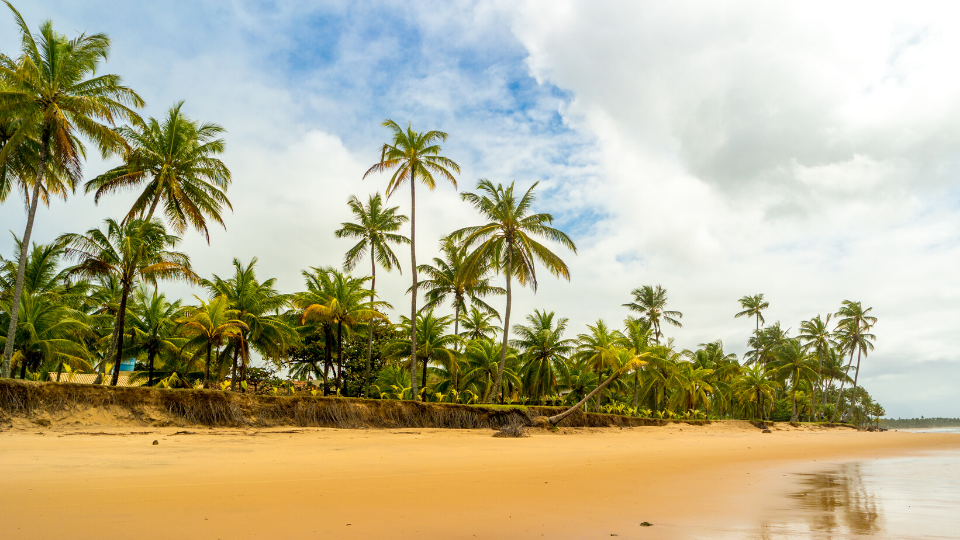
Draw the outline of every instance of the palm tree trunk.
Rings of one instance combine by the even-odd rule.
[[[63,366],[63,362],[62,361],[58,363],[56,382],[60,382],[62,371]]]
[[[500,393],[500,403],[503,404],[502,386],[502,378],[505,367],[505,362],[508,344],[509,322],[512,305],[512,290],[511,286],[512,264],[512,247],[508,242],[507,249],[507,258],[505,270],[506,278],[506,305],[504,321],[501,355],[498,369],[498,373],[493,392]]]
[[[118,383],[123,351],[123,338],[126,307],[130,286],[129,282],[123,281],[120,307],[118,313],[116,326],[118,330],[117,347],[115,359],[115,363],[111,380],[111,386],[116,386]]]
[[[762,421],[762,405],[763,397],[762,393],[759,389],[757,392],[757,408],[756,417]]]
[[[328,324],[324,324],[324,371],[323,394],[325,396],[329,395],[329,373],[332,363],[331,359],[332,355],[332,332]]]
[[[343,368],[342,327],[343,326],[342,321],[338,321],[337,332],[338,349],[336,386],[337,394],[341,395],[342,374]]]
[[[148,365],[148,374],[149,372],[148,379],[148,387],[152,387],[154,379],[154,364],[156,355],[156,351],[151,351],[149,358]]]
[[[49,128],[45,127],[43,135],[38,169],[33,187],[32,196],[29,201],[28,219],[23,237],[14,290],[13,298],[10,307],[10,320],[2,363],[0,367],[0,378],[10,378],[10,363],[13,353],[21,299],[23,290],[25,269],[32,231],[40,195],[40,189],[46,165],[49,143]]]
[[[27,365],[27,358],[24,354],[21,358],[20,363],[20,378],[21,380],[25,380],[26,371]]]
[[[459,366],[455,357],[453,361],[452,368],[453,366],[454,386],[454,390],[459,392]],[[460,305],[459,300],[455,305],[455,328],[454,335],[459,337],[458,330],[459,321]],[[459,344],[455,344],[455,350],[459,351]]]
[[[419,394],[417,386],[417,337],[416,333],[417,317],[417,303],[418,281],[416,256],[415,241],[415,225],[416,221],[415,212],[415,191],[416,165],[411,166],[411,176],[410,180],[411,192],[411,214],[410,218],[411,228],[411,260],[412,274],[411,305],[411,314],[410,318],[411,324],[411,400],[419,400]]]
[[[554,426],[579,408],[596,394],[604,389],[608,385],[618,378],[622,373],[622,371],[615,368],[613,374],[604,383],[600,385],[593,391],[586,396],[579,402],[565,411],[557,415],[548,418],[548,422]]]
[[[237,382],[238,360],[240,348],[240,343],[238,342],[235,346],[232,362],[231,383],[231,391],[236,393],[237,389]]]
[[[367,399],[368,395],[369,383],[371,371],[374,324],[374,319],[370,318],[368,333],[368,343],[365,364],[365,370],[363,392],[363,397]],[[375,286],[376,276],[375,278],[376,262],[375,247],[371,242],[371,264],[372,270],[370,302],[370,309],[374,310],[375,292]]]
[[[639,367],[635,371],[634,397],[633,404],[634,409],[637,409],[638,405],[639,393]]]
[[[855,374],[855,378],[854,382],[853,395],[851,399],[851,404],[848,410],[848,415],[852,412],[856,405],[857,393],[858,387],[857,383],[861,358],[862,349],[858,346],[857,363]]]
[[[212,347],[212,342],[208,341],[205,368],[204,374],[203,389],[209,389],[209,374],[211,361]]]
[[[799,380],[797,377],[794,381],[792,396],[792,412],[791,421],[796,423],[797,419],[797,403],[796,399],[797,387]]]
[[[427,387],[427,367],[429,363],[430,358],[429,354],[423,357],[422,366],[422,378],[421,391],[425,391]]]
[[[831,417],[831,423],[835,422],[837,418],[839,412],[840,404],[842,396],[842,391],[845,384],[846,374],[849,368],[852,364],[853,356],[853,349],[851,349],[850,355],[850,359],[847,365],[846,369],[844,369],[842,375],[844,376],[841,380],[841,385],[838,392],[837,401],[835,407],[834,413]]]

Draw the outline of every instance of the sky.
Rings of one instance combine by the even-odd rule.
[[[665,329],[681,349],[720,339],[728,351],[744,354],[753,321],[734,318],[741,296],[763,293],[771,305],[763,316],[796,334],[801,321],[837,311],[843,300],[859,301],[877,317],[875,350],[863,362],[859,380],[892,416],[960,416],[960,287],[956,278],[960,260],[960,73],[955,68],[955,52],[960,49],[960,5],[949,3],[614,2],[610,1],[397,2],[205,1],[136,2],[32,0],[17,6],[33,29],[48,18],[62,34],[105,32],[113,43],[104,71],[118,74],[148,102],[141,115],[160,117],[179,99],[189,117],[222,125],[227,130],[224,160],[234,175],[225,230],[212,228],[210,244],[193,231],[182,242],[200,275],[230,275],[232,259],[258,258],[258,275],[291,292],[303,289],[301,269],[339,264],[351,243],[332,234],[350,215],[345,200],[385,190],[387,176],[363,177],[389,134],[380,124],[387,117],[419,131],[436,129],[449,133],[443,153],[461,165],[456,187],[442,183],[433,192],[417,188],[418,262],[437,256],[440,236],[481,219],[459,196],[483,178],[528,188],[538,181],[536,211],[551,213],[577,244],[577,254],[557,248],[572,270],[570,282],[542,274],[538,290],[515,289],[513,322],[540,308],[570,319],[570,338],[600,318],[615,326],[627,316],[633,288],[660,284],[668,291],[669,308],[683,313],[683,327]],[[86,230],[127,212],[133,193],[107,197],[97,206],[81,193],[39,211],[33,240],[47,243],[60,233]],[[402,313],[409,309],[409,271],[377,274],[382,297]],[[0,229],[22,235],[25,219],[22,203],[12,196],[0,208]],[[11,16],[0,10],[0,51],[14,56],[20,44]],[[118,162],[100,160],[92,146],[84,175],[90,179]],[[402,189],[389,200],[407,214],[410,195]],[[165,286],[172,295],[203,294],[182,286]],[[1,235],[0,254],[11,255],[12,238]],[[397,251],[406,269],[410,253]]]

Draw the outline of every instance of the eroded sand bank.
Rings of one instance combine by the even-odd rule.
[[[491,430],[369,430],[305,429],[247,430],[191,428],[106,428],[13,430],[0,433],[0,519],[4,538],[369,538],[637,538],[681,538],[747,519],[783,488],[783,474],[824,462],[853,458],[866,459],[928,451],[960,449],[960,434],[866,433],[843,429],[784,428],[765,435],[746,422],[617,429],[570,429],[558,434],[534,429],[527,439],[493,439]]]

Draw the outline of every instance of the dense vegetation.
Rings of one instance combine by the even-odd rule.
[[[666,289],[646,284],[625,295],[623,321],[597,321],[576,334],[562,315],[538,310],[518,318],[512,311],[512,296],[538,287],[538,272],[570,280],[569,269],[552,245],[576,254],[574,241],[553,225],[553,216],[535,211],[537,183],[525,191],[483,179],[461,198],[478,213],[477,225],[448,233],[440,247],[441,256],[425,264],[416,264],[416,185],[434,189],[437,178],[456,185],[457,163],[441,154],[446,132],[418,132],[387,119],[390,137],[366,175],[375,179],[387,172],[386,197],[408,183],[412,194],[408,217],[377,193],[347,201],[354,218],[334,233],[356,241],[339,266],[323,265],[304,269],[301,291],[283,292],[256,274],[257,260],[233,261],[233,274],[201,276],[194,273],[188,254],[176,250],[182,236],[196,230],[209,240],[208,225],[223,224],[232,174],[219,157],[225,150],[224,128],[187,117],[178,102],[161,118],[140,118],[143,100],[116,75],[99,73],[111,46],[103,33],[66,38],[46,22],[35,35],[10,6],[23,36],[19,56],[0,56],[0,202],[19,191],[28,213],[15,253],[0,260],[0,342],[4,349],[2,376],[39,380],[69,380],[73,373],[98,373],[97,383],[118,385],[124,360],[136,359],[131,383],[149,386],[215,388],[232,392],[313,393],[464,403],[570,404],[582,401],[594,411],[658,418],[746,418],[871,421],[884,413],[857,381],[861,363],[873,349],[875,317],[858,302],[844,301],[836,312],[801,322],[797,336],[763,319],[768,306],[762,294],[743,297],[736,315],[753,321],[748,353],[740,360],[718,341],[683,350],[668,335],[670,326],[681,327],[682,312],[669,309]],[[45,243],[31,242],[39,203],[71,196],[80,185],[98,201],[122,190],[138,194],[130,210],[82,233],[67,233]],[[401,270],[394,249],[402,245],[411,248],[411,315],[392,322],[386,315],[391,306],[376,293],[376,270]],[[104,156],[121,155],[122,165],[83,182],[83,160],[90,143]],[[165,280],[186,280],[203,290],[191,301],[169,298],[158,289]],[[400,233],[409,221],[410,236]]]
[[[960,418],[926,418],[922,417],[918,418],[903,419],[899,418],[895,419],[885,419],[881,421],[881,426],[890,429],[930,428],[949,428],[960,427]]]

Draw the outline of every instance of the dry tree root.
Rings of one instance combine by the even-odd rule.
[[[512,424],[514,425],[505,426],[496,431],[493,436],[503,438],[518,438],[529,437],[529,436],[524,425],[518,424]]]

